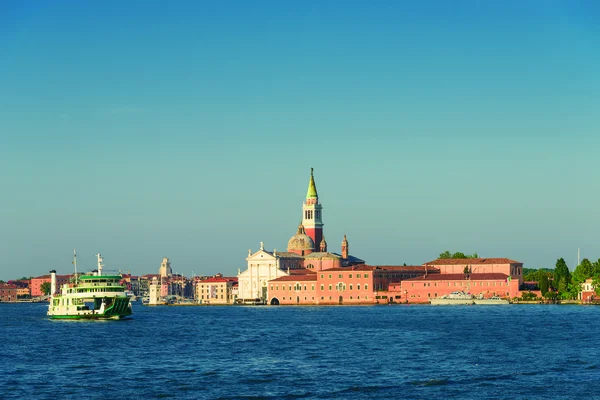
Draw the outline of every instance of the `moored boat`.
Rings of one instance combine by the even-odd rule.
[[[474,303],[477,305],[508,305],[509,301],[500,297],[501,296],[494,296],[489,298],[485,298],[482,296],[477,297],[479,298],[474,299]]]
[[[94,273],[80,276],[75,273],[73,282],[62,285],[60,292],[56,294],[56,270],[50,271],[51,277],[51,296],[47,315],[54,319],[121,319],[132,314],[130,299],[126,294],[126,287],[120,283],[121,275],[102,275],[103,266],[101,254],[97,254],[98,268]],[[74,251],[74,263],[76,272],[76,255]]]
[[[472,295],[461,291],[457,291],[437,298],[431,299],[430,303],[433,305],[469,305],[474,304],[474,300]]]

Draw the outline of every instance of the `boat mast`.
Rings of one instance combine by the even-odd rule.
[[[99,253],[95,256],[97,256],[97,264],[98,270],[97,274],[98,276],[102,276],[102,271],[103,265],[102,263],[103,259],[100,253]]]
[[[74,268],[75,282],[77,285],[78,281],[78,278],[76,264],[76,249],[74,249],[74,261],[73,259]]]

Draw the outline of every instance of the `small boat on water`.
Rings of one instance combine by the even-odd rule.
[[[509,301],[504,299],[497,295],[489,298],[484,298],[482,294],[480,296],[473,300],[476,305],[508,305]]]
[[[134,302],[138,300],[138,298],[134,293],[134,292],[130,290],[126,290],[125,293],[129,298],[130,300],[130,302]]]
[[[468,293],[461,291],[457,291],[437,298],[431,299],[430,303],[433,305],[469,305],[474,304],[474,300],[472,295]]]
[[[54,319],[122,319],[132,314],[130,299],[126,294],[126,287],[120,283],[121,275],[102,275],[103,266],[101,254],[97,254],[98,264],[98,270],[90,274],[78,276],[76,272],[76,253],[74,252],[75,273],[73,282],[62,285],[60,292],[56,294],[56,270],[51,270],[51,295],[47,315]]]

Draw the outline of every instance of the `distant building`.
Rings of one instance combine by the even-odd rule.
[[[161,265],[159,269],[159,275],[164,278],[165,277],[171,277],[172,273],[171,265],[169,259],[165,257],[162,261]]]
[[[17,289],[17,296],[20,298],[25,297],[29,297],[31,296],[30,285],[30,280],[10,280],[6,283],[9,285],[15,286]]]
[[[488,273],[477,273],[469,274],[459,273],[447,273],[431,274],[406,280],[401,283],[400,292],[400,298],[406,302],[413,303],[426,303],[435,298],[447,295],[453,292],[460,291],[487,298],[494,296],[509,298],[517,297],[519,293],[519,285],[518,280],[512,280],[506,274],[492,272]]]
[[[581,283],[581,291],[579,294],[579,300],[583,303],[591,303],[595,301],[596,295],[595,288],[592,282],[593,282],[593,278],[589,278],[585,281]]]
[[[13,285],[4,284],[0,283],[0,301],[3,302],[15,302],[17,299],[17,287]]]
[[[289,238],[286,252],[266,251],[262,242],[258,251],[254,253],[249,249],[247,260],[247,269],[243,271],[238,270],[238,301],[242,303],[254,303],[259,302],[266,303],[270,297],[268,293],[268,283],[272,280],[293,275],[298,276],[305,274],[307,270],[315,273],[326,269],[348,267],[364,264],[364,260],[349,255],[349,245],[345,234],[342,242],[341,254],[329,252],[323,231],[323,208],[319,200],[312,168],[306,198],[302,206],[302,222],[298,227],[296,234]]]
[[[523,284],[523,263],[506,258],[475,258],[473,259],[468,258],[464,259],[439,259],[425,263],[424,265],[434,267],[440,270],[440,274],[461,274],[465,272],[465,268],[469,269],[470,273],[474,274],[491,273],[500,273],[517,281],[519,286]]]
[[[290,304],[305,305],[312,304],[316,305],[347,304],[371,304],[391,302],[390,291],[390,286],[416,276],[422,276],[425,271],[425,266],[381,266],[357,265],[350,267],[339,267],[326,269],[316,272],[307,269],[295,271],[294,275],[285,276],[269,281],[269,304],[292,305]]]
[[[30,287],[31,291],[31,296],[36,297],[43,296],[41,289],[41,285],[45,282],[50,283],[51,279],[49,274],[47,275],[40,276],[31,279]],[[57,291],[62,285],[70,282],[71,275],[56,275],[56,285]]]
[[[196,300],[202,304],[232,304],[236,302],[237,297],[233,290],[238,284],[237,277],[231,277],[215,276],[196,282]]]

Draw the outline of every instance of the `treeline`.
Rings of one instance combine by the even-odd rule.
[[[479,257],[477,253],[473,253],[472,255],[465,254],[461,252],[459,252],[451,253],[450,251],[446,250],[446,251],[440,254],[438,258],[441,259],[461,259],[468,258],[466,259],[472,258],[472,259],[476,258],[480,258]]]
[[[538,286],[543,296],[547,298],[556,298],[566,300],[572,300],[577,299],[581,289],[581,284],[588,279],[592,278],[592,285],[595,289],[596,293],[600,295],[600,259],[593,263],[585,257],[572,273],[563,258],[558,258],[554,269],[541,268],[539,269],[532,269],[524,268],[524,280],[538,282]]]

